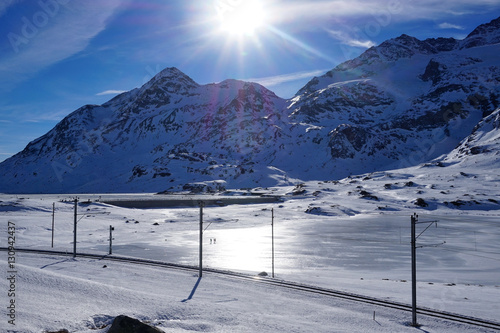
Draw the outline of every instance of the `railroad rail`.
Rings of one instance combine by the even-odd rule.
[[[412,312],[412,306],[407,304],[393,301],[384,300],[373,297],[342,291],[282,280],[259,276],[253,276],[241,273],[230,271],[211,268],[204,268],[203,271],[220,275],[229,276],[233,278],[295,290],[354,301],[408,312]],[[500,323],[488,320],[444,311],[440,311],[427,308],[417,307],[417,314],[446,320],[500,331]],[[77,253],[77,257],[84,258],[106,260],[167,268],[188,271],[197,271],[200,269],[196,266],[184,265],[164,262],[160,261],[111,255],[104,255],[84,253]],[[64,256],[73,256],[73,253],[49,250],[25,249],[21,249],[15,248],[17,252]],[[0,251],[5,251],[9,249],[1,247]]]

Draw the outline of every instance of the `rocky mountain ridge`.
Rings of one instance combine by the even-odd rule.
[[[186,183],[224,180],[228,187],[250,187],[292,183],[315,179],[339,179],[350,175],[420,164],[452,152],[459,144],[478,139],[477,126],[488,119],[500,105],[500,69],[497,59],[500,49],[500,18],[476,28],[464,41],[447,38],[428,39],[423,42],[406,34],[369,49],[357,58],[343,63],[320,77],[314,78],[290,100],[281,99],[268,89],[255,83],[231,80],[201,86],[176,68],[166,68],[141,87],[122,94],[101,105],[86,105],[67,116],[49,132],[31,143],[21,152],[0,164],[0,192],[12,193],[127,192],[152,192],[182,189]],[[498,127],[483,127],[495,132]]]

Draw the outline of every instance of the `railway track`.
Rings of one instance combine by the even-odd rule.
[[[257,276],[252,276],[235,272],[210,268],[204,268],[202,272],[207,272],[231,277],[237,279],[275,286],[304,292],[317,294],[384,307],[409,312],[413,311],[411,305],[357,294],[293,282]],[[500,323],[475,317],[466,316],[449,312],[433,310],[433,309],[419,307],[416,312],[421,315],[457,322],[500,331]],[[194,271],[198,272],[199,268],[195,266],[177,264],[145,259],[124,257],[109,255],[102,255],[83,253],[78,253],[78,257],[83,258],[106,260],[160,267],[188,271],[192,272]],[[65,252],[48,250],[22,249],[15,249],[16,252],[31,253],[64,256],[71,256],[74,254]],[[8,248],[0,248],[3,252]]]

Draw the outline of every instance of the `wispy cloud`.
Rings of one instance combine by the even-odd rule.
[[[96,94],[97,96],[108,95],[117,95],[126,92],[126,90],[105,90],[107,91],[100,92]]]
[[[342,43],[349,46],[364,48],[368,49],[369,48],[376,45],[377,44],[370,40],[361,40],[354,38],[353,38],[347,33],[342,31],[338,31],[332,30],[327,29],[328,34],[333,38],[338,40]]]
[[[61,120],[65,117],[71,112],[67,110],[62,109],[57,111],[40,113],[40,114],[27,113],[22,120],[24,122],[32,123],[51,122],[57,122]]]
[[[56,105],[54,101],[49,102],[41,102],[37,104],[37,108],[34,108],[32,103],[21,104],[12,104],[0,106],[0,112],[5,119],[0,119],[0,124],[6,124],[13,123],[17,124],[24,123],[55,123],[61,120],[71,112],[71,108],[63,105]]]
[[[485,10],[498,8],[498,0],[475,0],[473,4],[468,0],[445,0],[391,1],[343,0],[313,0],[303,1],[273,0],[268,6],[272,19],[271,24],[291,24],[296,30],[313,29],[323,26],[328,22],[347,21],[354,18],[358,19],[362,18],[367,19],[366,23],[377,23],[383,27],[395,22],[426,19],[439,19],[452,15],[456,16],[469,15]]]
[[[447,23],[448,22],[445,22],[440,24],[437,26],[441,29],[452,29],[461,30],[465,30],[465,28],[459,25]]]
[[[329,55],[325,54],[319,50],[296,38],[291,35],[284,32],[271,26],[268,26],[267,29],[288,42],[294,44],[301,49],[317,57],[321,58],[335,64],[335,60]]]
[[[245,79],[247,81],[258,83],[264,86],[269,87],[275,86],[280,84],[299,80],[311,78],[315,76],[321,75],[327,72],[330,69],[320,69],[322,70],[307,71],[303,71],[292,73],[287,74],[268,77],[257,78],[253,78]]]
[[[377,9],[380,8],[380,4],[374,1],[370,2],[355,0],[348,1],[334,0],[298,1],[290,2],[282,0],[283,1],[275,1],[271,9],[274,13],[274,11],[280,15],[273,15],[273,21],[278,22],[291,22],[317,20],[332,18],[332,16],[339,17],[358,15],[377,12]]]
[[[20,0],[2,0],[2,2],[0,2],[0,17],[6,12],[8,8],[16,3],[22,1]]]
[[[0,88],[10,87],[29,78],[39,71],[71,56],[85,49],[93,38],[105,28],[108,20],[118,8],[122,0],[110,0],[105,2],[89,2],[71,1],[66,5],[62,5],[50,15],[42,16],[47,19],[45,24],[37,27],[25,16],[19,17],[19,24],[7,28],[9,41],[12,48],[0,56],[0,70],[3,74],[0,80]],[[39,13],[44,13],[42,6]],[[31,30],[24,27],[31,25]]]

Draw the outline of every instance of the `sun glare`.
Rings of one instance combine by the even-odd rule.
[[[221,30],[225,33],[236,35],[253,35],[256,31],[259,28],[264,24],[265,18],[265,13],[262,5],[259,1],[251,0],[241,0],[237,1],[233,0],[222,5],[218,8],[218,12]]]

